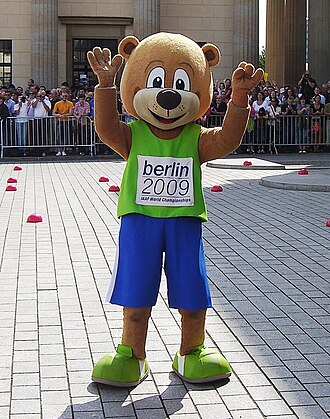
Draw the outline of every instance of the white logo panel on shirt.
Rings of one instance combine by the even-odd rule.
[[[138,154],[138,169],[137,188],[136,203],[141,205],[158,206],[194,206],[193,165],[193,157],[186,158],[168,157],[142,156]]]

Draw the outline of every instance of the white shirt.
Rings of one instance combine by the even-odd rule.
[[[14,105],[14,110],[16,113],[17,115],[16,121],[16,122],[21,123],[26,122],[28,121],[27,117],[29,116],[27,114],[28,106],[26,102],[21,104],[21,108],[18,103]],[[18,113],[18,109],[19,111],[19,114],[17,114]]]
[[[255,100],[252,104],[252,108],[253,107],[257,114],[262,106],[265,110],[267,107],[267,103],[265,99],[264,101],[260,106]]]
[[[34,116],[35,118],[46,117],[48,116],[48,110],[47,112],[42,102],[37,99],[33,100],[38,102],[35,108],[34,109]],[[51,104],[47,96],[44,99],[45,106],[46,104],[51,110]]]

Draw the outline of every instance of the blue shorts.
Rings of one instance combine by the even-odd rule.
[[[168,302],[170,307],[192,310],[206,309],[211,306],[211,300],[206,273],[204,250],[203,246],[201,221],[194,217],[160,218],[151,217],[138,214],[130,214],[122,217],[118,243],[116,260],[107,296],[106,301],[126,307],[150,307],[155,305],[159,291],[164,254],[164,268],[167,280]]]

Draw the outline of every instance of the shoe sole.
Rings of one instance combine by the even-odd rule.
[[[149,373],[149,370],[148,370],[143,377],[138,380],[134,382],[128,382],[130,383],[125,382],[121,382],[111,381],[106,380],[91,376],[92,381],[97,383],[111,386],[118,387],[132,387],[136,386],[146,379]]]
[[[173,368],[173,371],[184,381],[190,383],[200,384],[204,383],[217,381],[219,380],[223,380],[228,378],[231,376],[231,372],[224,374],[210,377],[193,379],[188,378],[179,373],[176,369]]]

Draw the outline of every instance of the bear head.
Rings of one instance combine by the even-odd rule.
[[[162,33],[157,33],[146,38],[140,42],[133,36],[125,37],[120,43],[118,49],[120,54],[126,61],[122,76],[120,88],[122,101],[128,113],[162,130],[171,130],[196,120],[206,112],[210,105],[213,92],[213,84],[211,68],[220,62],[220,53],[217,47],[211,44],[206,44],[201,47],[192,40],[180,34]]]

